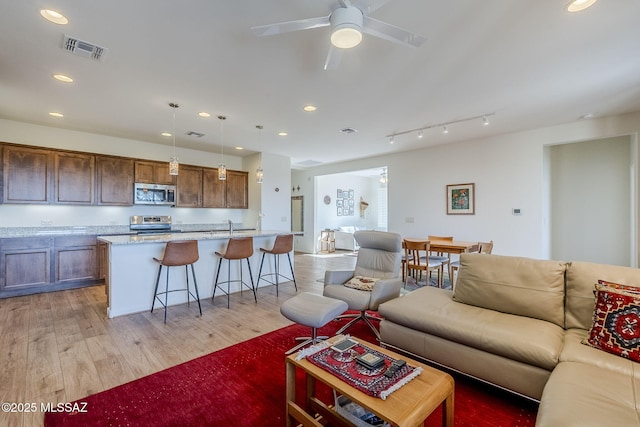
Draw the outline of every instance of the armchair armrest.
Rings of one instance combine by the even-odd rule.
[[[354,276],[354,270],[333,270],[331,271],[325,271],[324,284],[325,286],[330,285],[344,284],[346,282]]]
[[[370,310],[378,311],[378,305],[396,298],[400,296],[400,291],[403,283],[401,278],[393,278],[391,279],[382,279],[377,281],[374,285],[372,291],[369,307]]]

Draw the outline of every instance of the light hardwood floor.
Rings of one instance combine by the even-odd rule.
[[[42,426],[44,414],[39,411],[41,403],[70,402],[158,371],[291,324],[279,311],[280,304],[296,294],[292,282],[281,284],[277,298],[274,286],[261,283],[256,304],[250,291],[231,295],[231,308],[227,309],[225,296],[216,297],[214,302],[208,299],[202,301],[203,316],[199,318],[196,304],[169,307],[167,323],[163,324],[163,311],[147,312],[110,319],[106,317],[106,299],[104,286],[19,297],[0,300],[0,402],[37,404],[38,412],[21,414],[0,412],[0,426]],[[315,256],[298,254],[294,257],[298,292],[322,293],[321,280],[326,269],[352,269],[357,258],[350,256]],[[213,278],[198,278],[199,287],[212,286]]]

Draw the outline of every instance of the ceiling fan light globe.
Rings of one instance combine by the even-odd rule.
[[[331,42],[335,47],[343,49],[347,49],[352,48],[358,45],[362,40],[362,34],[360,30],[356,25],[350,24],[341,24],[335,28],[332,32],[331,37]]]

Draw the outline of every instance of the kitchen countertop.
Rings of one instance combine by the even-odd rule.
[[[133,235],[108,235],[98,236],[99,240],[115,245],[125,245],[145,243],[160,243],[181,240],[217,240],[228,239],[231,237],[264,237],[275,236],[281,234],[288,234],[291,232],[272,230],[237,230],[230,234],[228,230],[216,230],[214,231],[186,232],[174,233],[151,234]]]
[[[100,236],[115,235],[135,235],[136,233],[131,231],[128,225],[99,225],[97,226],[57,226],[21,227],[0,227],[0,238],[40,237],[47,236],[82,235],[96,235]],[[173,224],[173,230],[178,233],[183,232],[228,232],[228,223],[220,224]],[[242,232],[256,229],[253,228],[245,228],[240,224],[234,224],[234,231]]]

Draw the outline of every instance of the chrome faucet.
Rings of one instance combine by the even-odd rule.
[[[233,233],[233,224],[232,220],[228,220],[229,226],[229,232],[231,236]]]

